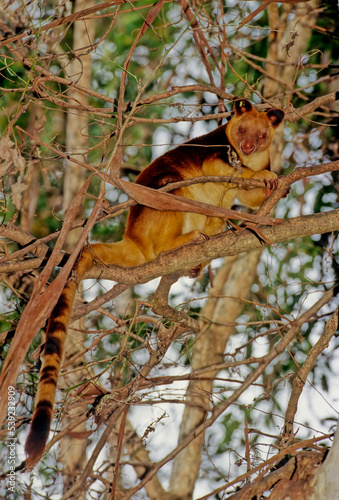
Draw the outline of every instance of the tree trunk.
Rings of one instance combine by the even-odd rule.
[[[73,41],[73,50],[76,56],[68,67],[69,77],[86,88],[91,88],[92,67],[91,62],[91,53],[87,48],[94,42],[94,21],[77,20],[74,24]],[[86,452],[86,440],[67,436],[61,440],[60,457],[64,473],[63,476],[64,492],[67,492],[74,479],[84,468],[87,461]],[[88,121],[87,114],[83,111],[78,112],[73,109],[68,109],[67,119],[66,142],[67,154],[84,162],[88,148]],[[75,164],[71,160],[67,160],[64,183],[64,207],[65,213],[79,189],[85,181],[87,176],[86,170]],[[69,330],[65,347],[65,358],[64,365],[69,363],[71,358],[84,350],[84,335],[82,331],[82,321],[76,321]],[[62,377],[61,382],[67,389],[84,381],[83,369]],[[71,87],[68,93],[70,103],[79,103],[83,105],[88,105],[88,96]],[[66,250],[71,251],[78,240],[82,229],[77,229],[70,233],[66,242]],[[71,408],[63,420],[64,427],[83,413],[83,409]],[[94,1],[77,0],[73,11],[77,12],[94,5]],[[86,431],[86,422],[74,428],[75,432]],[[83,499],[87,496],[84,491],[78,498]],[[82,366],[84,360],[80,359],[76,364]],[[77,367],[72,365],[73,369]]]
[[[211,322],[201,324],[201,331],[196,341],[192,359],[192,371],[214,365],[223,362],[225,348],[228,340],[233,331],[235,322],[243,307],[243,301],[247,296],[256,274],[257,265],[262,251],[255,251],[236,257],[226,258],[223,266],[219,271],[215,279],[215,283],[210,292],[210,296],[202,312],[202,317],[210,318]],[[191,499],[199,471],[202,449],[204,441],[204,434],[201,434],[174,459],[170,485],[170,490],[173,495],[179,495],[183,499]],[[195,380],[190,383],[186,397],[187,401],[194,404],[185,406],[179,434],[179,443],[195,430],[204,420],[210,407],[210,403],[213,393],[213,380],[217,373],[216,369],[210,371],[208,380]]]
[[[337,420],[337,427],[332,446],[326,459],[315,475],[315,481],[314,492],[310,498],[310,500],[334,500],[339,498],[339,477],[338,473],[339,455],[339,419]]]

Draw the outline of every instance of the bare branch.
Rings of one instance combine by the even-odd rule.
[[[285,416],[284,437],[288,440],[293,437],[293,428],[294,418],[297,411],[299,398],[300,398],[308,376],[310,372],[313,368],[320,354],[327,348],[332,337],[334,336],[338,329],[339,321],[339,308],[337,308],[332,315],[326,324],[323,332],[319,339],[309,353],[303,365],[294,376],[292,388]]]

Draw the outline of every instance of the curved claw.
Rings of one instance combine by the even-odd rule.
[[[194,243],[206,241],[208,241],[210,238],[207,234],[200,232],[200,236],[198,240],[194,241]]]
[[[286,198],[290,192],[291,190],[291,186],[288,186],[285,191],[283,195],[282,194],[282,198]]]
[[[278,179],[263,179],[265,186],[266,186],[265,191],[266,197],[270,196],[270,195],[273,191],[277,189],[278,185]]]
[[[189,271],[188,277],[194,279],[198,277],[199,276],[202,269],[202,266],[197,266]]]

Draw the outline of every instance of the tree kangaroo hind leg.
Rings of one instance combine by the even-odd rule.
[[[78,268],[81,274],[82,262],[84,261],[85,268],[88,259],[92,259],[92,266],[95,264],[108,266],[113,265],[129,268],[143,264],[148,261],[138,246],[129,238],[125,237],[120,241],[115,243],[101,244],[102,243],[92,244],[85,248],[78,265]]]

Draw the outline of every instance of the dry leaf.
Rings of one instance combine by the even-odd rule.
[[[16,146],[14,142],[12,142],[8,136],[0,137],[0,176],[5,175],[12,175],[20,172],[21,175],[23,175],[26,165],[25,161],[21,155],[19,150]]]
[[[27,186],[27,185],[22,182],[21,181],[22,177],[20,174],[18,181],[15,183],[11,185],[12,196],[12,200],[17,210],[21,210],[22,193],[26,190]]]

